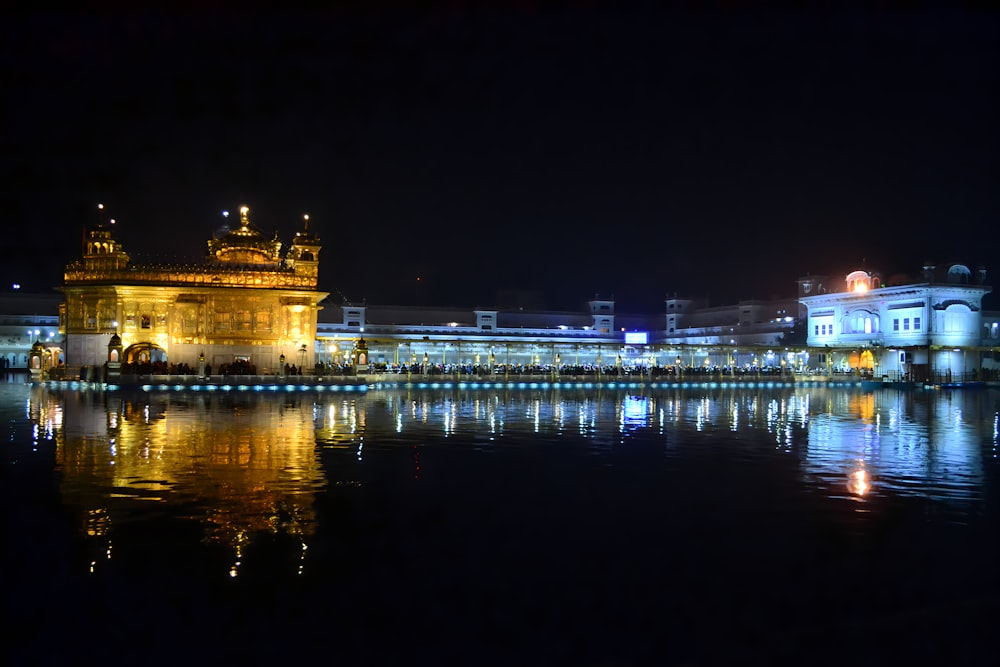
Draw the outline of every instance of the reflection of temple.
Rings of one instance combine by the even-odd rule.
[[[62,496],[82,509],[83,532],[95,539],[110,539],[116,524],[126,524],[160,506],[168,513],[184,507],[198,518],[207,539],[239,551],[260,534],[283,534],[294,537],[305,546],[315,529],[314,495],[325,483],[316,451],[312,403],[252,393],[179,397],[168,393],[133,397],[73,391],[58,393],[39,386],[32,393],[31,414],[56,440],[56,461],[62,471]]]
[[[66,340],[67,377],[74,377],[83,369],[103,366],[106,361],[122,364],[123,372],[131,368],[138,372],[168,372],[182,365],[196,369],[202,354],[206,363],[216,369],[232,364],[256,367],[258,373],[276,372],[282,355],[307,350],[300,358],[311,365],[319,303],[327,294],[317,291],[319,239],[308,231],[308,219],[283,256],[280,241],[266,238],[250,223],[248,207],[241,208],[238,228],[225,228],[208,242],[208,256],[202,264],[134,264],[107,224],[101,223],[87,232],[82,259],[66,266],[60,321]],[[121,359],[109,359],[109,343],[114,335],[120,335]]]

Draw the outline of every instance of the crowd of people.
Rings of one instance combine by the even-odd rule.
[[[791,375],[791,369],[774,366],[757,367],[753,366],[736,367],[724,366],[644,366],[581,364],[510,364],[497,364],[491,369],[489,365],[475,364],[393,364],[379,363],[370,365],[368,372],[378,374],[456,375],[474,377],[519,375],[553,375],[568,376],[659,377],[752,376],[765,375],[770,376]],[[326,369],[327,374],[338,374],[338,369]]]

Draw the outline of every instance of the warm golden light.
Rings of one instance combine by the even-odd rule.
[[[871,488],[871,483],[868,477],[867,471],[863,470],[856,470],[849,477],[848,486],[848,490],[856,495],[861,496],[865,495]]]
[[[863,282],[859,281],[855,283],[853,291],[857,293],[863,293],[868,291],[868,286]]]

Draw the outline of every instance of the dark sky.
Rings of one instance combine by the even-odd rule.
[[[498,290],[539,290],[551,308],[574,308],[596,293],[616,296],[619,310],[659,312],[666,293],[710,298],[713,303],[794,294],[795,279],[808,273],[842,275],[862,266],[888,273],[916,272],[925,259],[1000,269],[996,222],[1000,217],[1000,12],[973,5],[839,10],[803,2],[784,9],[693,3],[660,10],[655,3],[410,3],[423,9],[373,1],[324,12],[258,10],[139,11],[11,14],[0,28],[2,80],[3,280],[43,290],[60,282],[62,265],[79,256],[81,232],[102,201],[133,258],[200,258],[223,210],[248,204],[256,226],[289,241],[306,211],[323,241],[321,288],[347,300],[424,305],[494,306]]]

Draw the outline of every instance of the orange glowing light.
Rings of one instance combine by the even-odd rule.
[[[864,470],[857,470],[850,475],[848,483],[848,490],[853,493],[859,496],[865,495],[871,488],[871,483],[868,477],[868,473]]]
[[[868,286],[863,282],[859,281],[855,283],[853,291],[857,293],[863,293],[868,291]]]

